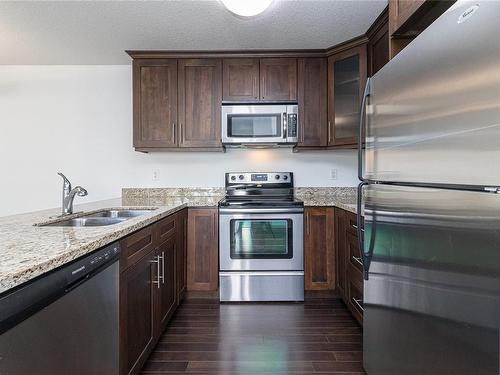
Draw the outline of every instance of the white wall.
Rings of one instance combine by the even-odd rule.
[[[230,150],[226,153],[157,153],[145,154],[134,152],[132,147],[131,66],[0,66],[0,216],[60,206],[62,180],[55,173],[62,170],[73,183],[83,185],[90,193],[84,200],[91,201],[119,197],[122,187],[191,186],[209,187],[223,185],[223,173],[227,171],[269,170],[295,171],[297,186],[353,186],[356,182],[356,154],[352,151],[292,153],[290,149],[256,150]],[[334,167],[338,172],[337,180],[330,180],[330,171]],[[153,169],[160,172],[159,181],[152,181]]]

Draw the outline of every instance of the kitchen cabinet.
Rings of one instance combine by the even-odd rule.
[[[176,218],[178,223],[176,255],[177,300],[177,306],[182,301],[185,295],[187,287],[187,209],[184,209],[176,215]]]
[[[178,63],[178,75],[179,79],[178,100],[179,142],[179,146],[188,148],[221,147],[221,114],[222,92],[222,59],[181,59]]]
[[[304,258],[305,290],[331,290],[335,289],[335,232],[334,208],[330,207],[305,207],[304,222],[305,226],[304,231],[305,235],[304,246]]]
[[[259,91],[259,81],[260,71],[258,58],[243,58],[239,59],[223,59],[223,100],[228,101],[254,101],[259,99],[260,92]]]
[[[456,0],[442,0],[438,1],[432,0],[389,0],[388,11],[388,30],[390,38],[390,57],[392,58],[398,53],[426,28],[448,9]]]
[[[350,311],[360,324],[363,324],[363,271],[361,251],[360,251],[356,226],[356,214],[338,208],[335,210],[336,230],[336,255],[337,277],[336,284],[338,293],[342,298]]]
[[[297,58],[264,58],[260,60],[260,99],[267,101],[293,101],[297,100]]]
[[[369,40],[367,46],[368,70],[368,76],[372,76],[378,72],[390,59],[389,48],[389,37],[388,14],[388,8],[381,14],[367,32],[367,36]]]
[[[189,208],[188,213],[188,222],[187,229],[188,233],[187,244],[187,291],[216,291],[218,288],[218,212],[217,208]]]
[[[159,263],[160,276],[158,279],[157,290],[159,299],[157,304],[158,312],[158,321],[160,328],[157,332],[158,337],[165,328],[177,305],[176,263],[177,239],[175,235],[162,243],[158,248],[156,252],[157,260]]]
[[[327,146],[327,66],[327,62],[326,58],[300,58],[298,61],[298,95],[299,117],[299,138],[298,147],[322,147]]]
[[[172,151],[187,150],[191,149],[208,151],[215,150],[222,150],[220,131],[221,125],[220,108],[222,100],[222,63],[220,59],[133,59],[133,144],[136,150],[144,152],[168,150]]]
[[[328,145],[335,147],[355,147],[357,143],[359,124],[361,101],[365,86],[367,74],[366,44],[362,44],[331,55],[328,59]]]
[[[120,374],[134,374],[138,373],[156,343],[155,339],[158,331],[157,322],[155,319],[156,290],[157,286],[152,282],[158,279],[157,267],[155,263],[156,253],[150,252],[143,257],[143,258],[120,274],[120,311],[119,315],[120,337]]]
[[[176,133],[177,119],[177,60],[160,59],[162,60],[144,59],[133,61],[133,122],[134,126],[133,133],[133,146],[138,148],[161,147],[177,147]]]
[[[122,248],[120,262],[120,374],[125,375],[138,373],[176,309],[185,288],[185,272],[179,279],[180,269],[185,269],[186,258],[181,251],[185,251],[185,236],[186,208],[174,214],[168,216],[124,238],[120,242]]]
[[[335,235],[336,257],[336,289],[338,294],[344,299],[346,295],[346,261],[345,263],[346,255],[346,214],[344,210],[337,208],[335,210],[335,229],[336,237]]]

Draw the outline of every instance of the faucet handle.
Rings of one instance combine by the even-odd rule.
[[[86,189],[80,186],[76,186],[74,190],[75,190],[78,196],[83,197],[88,195],[88,193]]]
[[[63,178],[64,187],[68,187],[66,188],[71,189],[71,184],[70,182],[64,174],[60,172],[56,173]]]

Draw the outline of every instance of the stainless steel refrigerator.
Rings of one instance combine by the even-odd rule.
[[[374,76],[368,80],[363,101],[360,131],[365,144],[364,152],[359,146],[359,176],[362,182],[357,193],[363,196],[364,232],[359,232],[364,264],[364,366],[369,375],[418,375],[436,374],[499,375],[500,281],[500,126],[500,1],[457,2]]]

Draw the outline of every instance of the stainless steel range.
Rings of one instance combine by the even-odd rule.
[[[227,173],[225,177],[226,196],[219,204],[219,231],[220,301],[304,301],[303,232],[303,219],[304,207],[303,202],[294,198],[293,187],[293,174],[289,172],[271,173]]]

